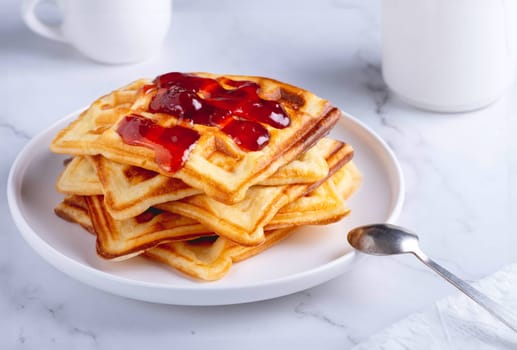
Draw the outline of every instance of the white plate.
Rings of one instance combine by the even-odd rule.
[[[52,154],[47,148],[55,134],[80,113],[75,112],[55,124],[31,140],[19,154],[11,169],[8,182],[8,201],[14,221],[28,244],[47,261],[68,275],[85,283],[117,295],[153,302],[188,305],[217,305],[241,303],[268,299],[293,293],[320,284],[341,274],[349,267],[354,259],[354,254],[346,241],[346,233],[354,226],[377,222],[393,222],[400,212],[403,200],[404,188],[401,170],[393,154],[379,137],[359,121],[349,116],[344,117],[331,133],[333,137],[344,140],[355,147],[355,161],[364,177],[362,186],[349,203],[352,213],[342,221],[328,226],[313,226],[303,228],[287,239],[258,256],[232,266],[229,274],[219,281],[206,283],[192,280],[171,269],[140,257],[121,262],[108,262],[96,255],[94,237],[76,225],[64,221],[53,214],[53,208],[63,197],[55,191],[55,182],[63,166],[64,156]]]

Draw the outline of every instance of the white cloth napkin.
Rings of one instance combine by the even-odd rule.
[[[417,350],[421,349],[432,350],[464,349],[517,350],[517,334],[493,317],[486,311],[462,294],[457,294],[436,302],[433,308],[424,312],[415,314],[389,327],[353,348],[353,350],[377,349],[390,350],[406,349]],[[475,287],[503,305],[511,312],[517,315],[517,264],[513,264],[474,284]]]

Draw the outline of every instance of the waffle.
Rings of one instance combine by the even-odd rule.
[[[298,158],[281,167],[273,174],[259,183],[260,185],[271,186],[307,183],[313,183],[321,180],[328,176],[329,169],[322,150],[326,149],[334,141],[328,138],[321,138],[314,146],[304,153]]]
[[[123,220],[135,217],[154,205],[177,200],[194,195],[200,194],[200,190],[192,188],[179,179],[169,177],[141,168],[111,161],[99,155],[94,156],[76,156],[65,168],[59,178],[57,184],[58,191],[66,194],[89,195],[104,195],[104,204],[114,219]],[[328,175],[328,166],[323,153],[334,141],[323,137],[313,148],[296,160],[283,166],[272,176],[261,183],[261,185],[280,185],[302,183],[313,183],[322,179]]]
[[[330,178],[330,181],[326,181],[320,186],[307,195],[303,196],[281,208],[269,223],[265,226],[265,230],[272,230],[289,227],[307,225],[316,225],[329,224],[337,221],[341,219],[350,212],[349,208],[345,206],[343,199],[348,199],[351,195],[359,186],[361,182],[361,175],[354,163],[350,161]]]
[[[104,203],[107,209],[113,218],[119,220],[124,220],[138,215],[144,212],[149,208],[156,204],[178,200],[190,196],[201,193],[201,191],[189,186],[179,179],[169,177],[138,167],[111,161],[99,155],[95,156],[87,156],[89,163],[85,158],[83,162],[92,169],[95,168],[97,181],[102,189],[104,196]]]
[[[264,227],[276,214],[285,205],[310,192],[326,180],[326,178],[311,184],[299,184],[279,186],[254,186],[250,188],[244,200],[232,205],[222,203],[206,195],[196,195],[179,200],[156,205],[157,208],[191,218],[199,222],[217,234],[242,245],[250,246],[260,244],[264,239]],[[327,178],[339,169],[352,158],[353,151],[351,147],[339,141],[327,142],[325,149],[320,150],[324,153],[330,170]]]
[[[89,195],[102,195],[103,193],[102,187],[94,168],[88,163],[84,157],[78,156],[66,161],[65,166],[56,183],[56,190],[64,194]]]
[[[70,195],[65,197],[63,201],[58,204],[54,209],[55,214],[65,220],[70,222],[77,223],[90,233],[95,234],[92,222],[89,215],[88,208],[83,196]]]
[[[99,98],[80,114],[80,116],[69,125],[58,133],[50,145],[50,149],[56,153],[74,155],[91,155],[98,154],[92,148],[96,142],[104,132],[110,128],[122,117],[131,112],[130,108],[136,100],[140,92],[142,87],[146,84],[146,80],[140,79]]]
[[[286,237],[292,232],[293,228],[268,231],[266,235],[266,239],[262,245],[251,247],[239,246],[221,237],[209,236],[199,239],[177,242],[165,243],[146,250],[144,256],[148,258],[165,264],[199,280],[212,281],[222,278],[229,270],[233,263],[241,261],[253,256],[267,249]],[[83,198],[78,196],[67,198],[55,208],[57,214],[68,221],[79,224],[91,233],[96,234]]]
[[[194,220],[189,218],[152,208],[133,218],[120,221],[113,218],[105,207],[102,196],[69,196],[56,207],[56,213],[66,219],[66,211],[61,211],[61,206],[66,205],[79,209],[88,208],[93,226],[86,229],[97,232],[97,251],[99,255],[107,259],[115,259],[119,260],[139,254],[144,250],[167,241],[178,241],[213,234],[211,230]],[[338,171],[328,180],[321,184],[318,188],[284,207],[265,225],[265,230],[270,230],[312,224],[325,224],[336,221],[348,214],[349,210],[343,203],[343,187],[349,192],[357,185],[349,178],[354,172],[355,166],[350,162]],[[261,190],[271,189],[271,187],[259,186]],[[337,193],[337,188],[341,188],[341,192]]]
[[[136,217],[120,221],[114,220],[104,208],[102,196],[86,196],[84,198],[87,204],[93,227],[97,235],[97,253],[101,256],[107,259],[126,259],[133,255],[137,255],[147,248],[155,246],[163,241],[184,240],[195,238],[206,235],[211,232],[199,223],[189,218],[151,208],[145,212]]]
[[[81,116],[56,136],[51,145],[52,152],[76,155],[95,155],[100,154],[111,160],[144,168],[171,177],[180,179],[189,185],[222,202],[232,204],[240,201],[244,198],[248,188],[267,179],[282,166],[297,158],[306,151],[330,130],[342,113],[327,102],[307,91],[271,79],[245,76],[218,76],[204,73],[195,75],[218,79],[224,84],[225,79],[256,82],[260,87],[260,94],[263,99],[278,101],[290,117],[290,126],[282,129],[266,126],[270,136],[269,144],[258,151],[248,152],[239,148],[232,139],[215,127],[186,123],[167,114],[149,112],[148,106],[155,92],[144,89],[152,81],[140,80],[101,98],[93,103]],[[130,113],[136,113],[165,127],[171,127],[180,124],[199,133],[200,137],[182,168],[173,173],[167,171],[157,163],[155,152],[149,148],[129,145],[123,142],[116,130],[122,119]]]
[[[225,276],[233,264],[242,261],[260,253],[274,245],[287,237],[293,232],[294,228],[286,228],[266,232],[264,242],[260,245],[252,247],[238,245],[221,237],[214,236],[215,241],[207,240],[200,240],[176,242],[167,243],[146,251],[145,256],[174,268],[194,278],[207,281],[211,281],[219,279]]]

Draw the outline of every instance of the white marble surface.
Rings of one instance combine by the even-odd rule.
[[[161,55],[145,63],[123,66],[103,66],[87,60],[65,45],[40,38],[26,29],[20,19],[17,0],[7,0],[2,3],[3,16],[0,22],[0,96],[4,97],[0,115],[0,173],[2,198],[0,205],[0,348],[91,349],[171,347],[256,348],[296,345],[300,348],[349,348],[413,312],[423,310],[439,298],[455,293],[453,289],[410,257],[368,257],[359,262],[352,270],[325,284],[290,296],[251,304],[217,307],[186,307],[151,304],[113,296],[86,286],[57,271],[31,250],[21,237],[10,217],[5,197],[5,186],[9,169],[18,152],[28,140],[52,122],[88,103],[98,96],[136,77],[152,76],[165,71],[208,71],[270,76],[305,87],[329,99],[370,126],[386,140],[399,158],[407,180],[407,199],[399,222],[420,233],[423,249],[448,268],[469,280],[479,279],[517,260],[517,235],[512,224],[517,206],[517,85],[492,106],[476,112],[448,115],[424,112],[405,105],[387,91],[380,74],[379,1],[330,1],[276,2],[176,0],[172,27]]]

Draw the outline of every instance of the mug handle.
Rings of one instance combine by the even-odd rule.
[[[44,23],[37,17],[35,13],[35,9],[37,5],[41,0],[24,0],[22,4],[22,17],[25,23],[31,30],[40,35],[50,39],[62,42],[66,42],[67,41],[62,31],[61,27],[56,27],[50,26]]]

